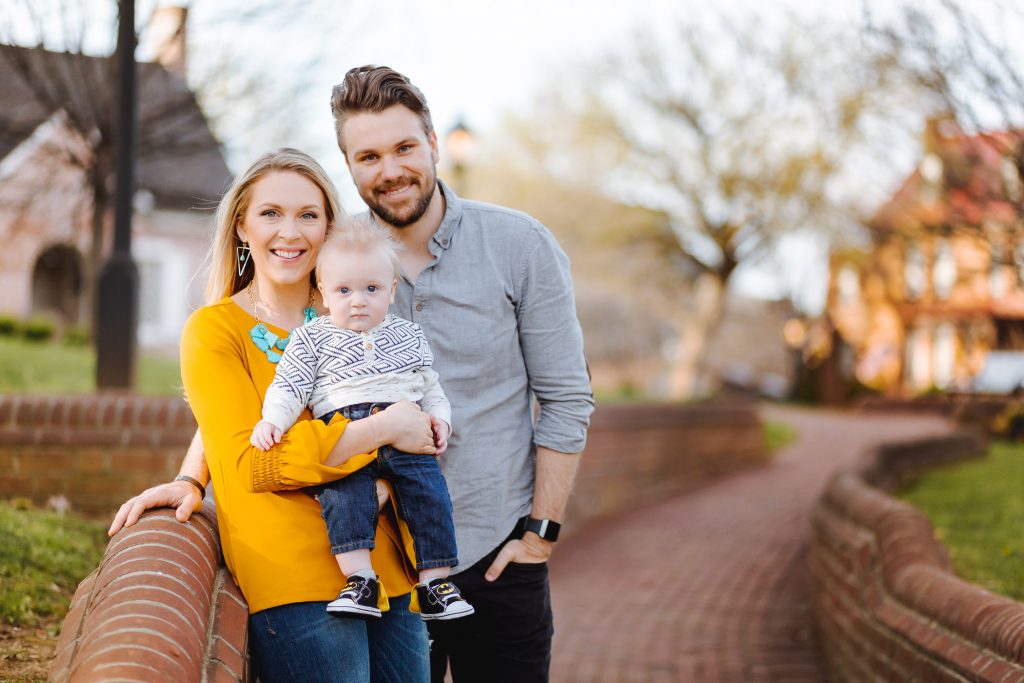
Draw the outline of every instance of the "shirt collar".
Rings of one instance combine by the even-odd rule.
[[[462,217],[462,200],[448,186],[438,179],[437,183],[445,202],[445,213],[438,229],[431,240],[443,249],[448,249],[452,236]]]

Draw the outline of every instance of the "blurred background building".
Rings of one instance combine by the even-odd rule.
[[[0,238],[6,246],[0,257],[0,313],[17,317],[48,316],[61,328],[91,325],[90,278],[109,250],[113,226],[106,202],[113,194],[112,176],[93,172],[97,165],[112,162],[112,144],[95,144],[113,107],[116,81],[109,78],[112,59],[36,48],[0,46],[0,193]],[[193,277],[208,252],[210,211],[232,177],[221,149],[185,80],[185,8],[167,8],[154,16],[165,45],[156,52],[161,61],[139,64],[140,147],[135,208],[133,249],[141,280],[139,342],[150,346],[175,345],[186,316],[202,299],[202,278]]]
[[[1024,353],[1024,221],[1020,212],[1021,182],[1016,166],[1024,139],[1018,131],[966,134],[951,118],[933,118],[926,123],[921,163],[868,223],[872,241],[868,249],[833,253],[826,317],[837,333],[835,354],[846,378],[886,393],[911,393],[970,389],[992,351]]]

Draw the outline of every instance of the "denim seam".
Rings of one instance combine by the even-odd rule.
[[[340,545],[331,545],[331,555],[337,555],[355,550],[366,549],[374,549],[374,541],[373,537],[368,539],[359,539]]]
[[[420,570],[444,567],[454,567],[458,565],[457,558],[446,558],[448,559],[417,561],[417,569]]]

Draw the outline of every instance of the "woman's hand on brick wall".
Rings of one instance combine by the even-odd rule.
[[[171,507],[176,509],[175,516],[180,522],[186,522],[192,514],[202,508],[202,499],[196,486],[186,481],[174,481],[152,487],[125,502],[117,512],[108,531],[108,536],[112,536],[122,529],[134,525],[146,510],[161,507]]]

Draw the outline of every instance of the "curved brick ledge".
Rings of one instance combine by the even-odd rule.
[[[1006,683],[1024,681],[1024,605],[961,580],[952,574],[947,551],[935,538],[931,525],[919,510],[884,493],[917,471],[937,464],[980,455],[987,446],[982,438],[963,433],[953,436],[885,446],[866,453],[857,466],[836,475],[821,498],[812,519],[810,558],[815,614],[832,679],[843,681],[986,681]]]
[[[247,675],[246,639],[247,605],[230,575],[219,563],[215,520],[196,514],[188,524],[178,523],[169,509],[150,511],[136,525],[112,538],[99,567],[79,585],[66,617],[50,671],[51,682],[134,681],[159,682],[202,681],[244,681]]]
[[[141,681],[240,681],[246,678],[247,607],[239,590],[218,559],[215,521],[202,516],[182,526],[168,509],[148,512],[137,525],[116,535],[109,545],[99,567],[79,585],[67,616],[51,670],[52,681],[136,680]],[[567,533],[584,522],[697,487],[715,477],[766,461],[760,422],[753,406],[642,404],[600,406],[594,417],[566,523]],[[173,452],[175,470],[184,450],[183,446]],[[190,438],[194,422],[179,428]]]

